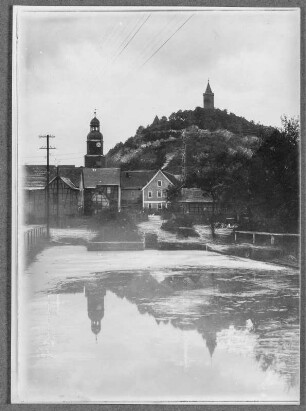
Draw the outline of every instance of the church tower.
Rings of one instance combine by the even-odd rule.
[[[203,93],[204,107],[204,109],[214,109],[214,94],[211,89],[209,82],[209,79],[208,82],[207,87],[205,93]]]
[[[87,137],[87,153],[85,156],[85,167],[92,168],[101,168],[105,167],[105,157],[103,154],[103,136],[100,131],[100,123],[96,116],[96,112],[94,112],[94,117],[90,123],[90,131]]]

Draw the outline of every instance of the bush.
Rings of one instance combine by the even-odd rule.
[[[191,216],[189,215],[172,215],[171,219],[170,219],[161,225],[161,229],[174,233],[182,235],[186,237],[191,236],[198,236],[198,233],[192,228],[193,226],[193,220]]]

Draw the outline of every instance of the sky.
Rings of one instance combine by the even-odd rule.
[[[280,117],[284,114],[291,116],[299,116],[300,94],[300,34],[298,9],[205,9],[179,8],[175,9],[99,8],[32,8],[22,7],[17,10],[15,23],[16,37],[13,42],[16,53],[13,65],[16,73],[15,82],[17,97],[13,107],[18,127],[18,160],[20,164],[46,164],[46,150],[39,150],[46,143],[39,135],[51,134],[56,137],[50,141],[56,149],[51,151],[50,164],[60,165],[67,164],[83,165],[89,124],[96,110],[104,140],[104,154],[117,143],[133,136],[140,125],[145,126],[152,123],[156,115],[169,117],[171,113],[181,110],[192,110],[198,106],[203,107],[203,95],[209,77],[211,88],[215,95],[215,106],[264,125],[281,126]]]

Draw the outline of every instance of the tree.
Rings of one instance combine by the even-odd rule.
[[[181,186],[173,185],[169,185],[166,191],[166,197],[167,203],[171,204],[170,205],[169,209],[172,210],[176,210],[177,208],[177,203],[181,195]]]
[[[231,181],[231,169],[233,168],[232,159],[227,142],[223,135],[217,135],[201,136],[206,141],[202,142],[202,149],[194,154],[193,159],[193,165],[189,168],[189,172],[186,181],[187,185],[194,185],[211,195],[212,201],[212,210],[210,218],[210,225],[213,238],[215,237],[215,233],[216,213],[224,194],[229,188]]]
[[[254,202],[259,205],[259,210],[263,216],[274,221],[274,229],[286,231],[297,231],[298,227],[299,211],[299,122],[295,119],[288,119],[285,115],[282,119],[282,128],[275,130],[265,138],[253,158],[250,170],[250,183]]]

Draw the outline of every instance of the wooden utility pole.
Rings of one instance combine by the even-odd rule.
[[[40,149],[46,149],[47,151],[47,176],[46,195],[46,216],[47,234],[47,238],[51,237],[50,236],[50,216],[49,203],[50,199],[49,192],[50,172],[50,166],[49,161],[50,151],[51,149],[55,149],[55,147],[50,147],[50,146],[49,142],[50,138],[54,138],[55,136],[47,134],[48,135],[42,135],[38,137],[41,138],[46,138],[46,143],[47,143],[45,147],[41,147]]]
[[[57,189],[56,193],[57,199],[57,225],[59,228],[59,167],[57,164],[57,170],[56,185]]]
[[[186,183],[187,173],[187,138],[185,129],[182,133],[183,150],[182,151],[182,183],[184,184]]]

